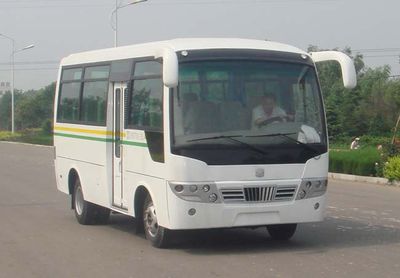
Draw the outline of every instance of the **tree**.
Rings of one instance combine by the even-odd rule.
[[[55,83],[52,83],[44,88],[37,91],[30,91],[23,94],[18,102],[16,106],[16,125],[18,129],[22,129],[31,128],[41,127],[46,120],[52,119],[53,113],[53,108],[55,87]]]

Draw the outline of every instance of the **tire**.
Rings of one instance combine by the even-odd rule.
[[[76,179],[74,189],[72,201],[73,201],[73,206],[75,213],[76,218],[79,223],[83,225],[100,224],[106,224],[108,221],[110,213],[110,210],[106,208],[93,204],[84,200],[83,192],[82,189],[81,184],[79,179]]]
[[[171,231],[167,229],[158,225],[156,211],[152,199],[148,193],[144,202],[143,209],[143,226],[146,238],[150,241],[153,246],[159,248],[164,248],[168,246],[169,241],[168,239]]]
[[[267,225],[267,229],[272,239],[277,240],[283,241],[288,240],[293,237],[297,227],[297,224],[280,224],[276,225]]]

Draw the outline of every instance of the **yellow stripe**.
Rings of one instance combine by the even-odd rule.
[[[68,131],[78,133],[82,133],[99,135],[114,136],[115,134],[114,132],[105,130],[96,130],[90,129],[76,128],[66,127],[56,126],[55,125],[54,130],[61,131]],[[121,137],[125,137],[126,135],[127,134],[122,132],[120,136]]]

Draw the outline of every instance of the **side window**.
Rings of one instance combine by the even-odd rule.
[[[106,65],[94,66],[71,68],[63,70],[60,85],[59,102],[57,119],[59,122],[74,123],[78,123],[90,125],[106,125],[106,120],[107,98],[109,80],[108,82],[110,66]]]
[[[162,129],[162,87],[162,80],[160,78],[156,79],[133,80],[133,89],[132,96],[130,121],[129,125],[135,126],[135,127],[146,130],[161,131]]]
[[[107,99],[108,85],[108,81],[91,81],[84,83],[82,101],[82,121],[86,123],[90,123],[102,125],[106,125],[106,111]]]
[[[63,122],[79,121],[79,112],[80,96],[80,92],[81,82],[70,82],[61,84],[60,91],[59,102],[58,115],[57,117],[58,121]]]
[[[139,129],[162,132],[163,116],[163,84],[161,76],[161,64],[152,60],[151,62],[138,62],[135,66],[134,77],[133,77],[128,120],[128,126]]]
[[[81,82],[83,69],[80,67],[78,68],[64,69],[62,73],[62,77],[60,86],[59,91],[59,98],[57,120],[60,122],[75,122],[79,121],[80,105],[80,100]]]
[[[131,83],[131,87],[129,100],[128,117],[128,128],[140,129],[145,131],[145,135],[150,155],[154,162],[164,162],[164,145],[163,122],[163,92],[162,69],[162,64],[156,61],[145,61],[143,62],[136,62],[134,66],[134,71]]]

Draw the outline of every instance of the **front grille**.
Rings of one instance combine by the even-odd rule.
[[[261,202],[284,201],[289,201],[293,199],[295,195],[297,186],[287,186],[283,187],[271,186],[260,186],[258,187],[249,187],[230,189],[221,189],[221,192],[224,202]]]
[[[266,202],[271,201],[274,195],[276,188],[277,187],[252,187],[250,188],[244,188],[245,198],[246,202]]]
[[[223,199],[226,201],[243,201],[245,200],[243,190],[241,189],[230,189],[226,190],[222,190]]]
[[[281,187],[283,188],[278,188],[274,197],[274,200],[280,201],[291,200],[293,199],[296,191],[296,187]]]

